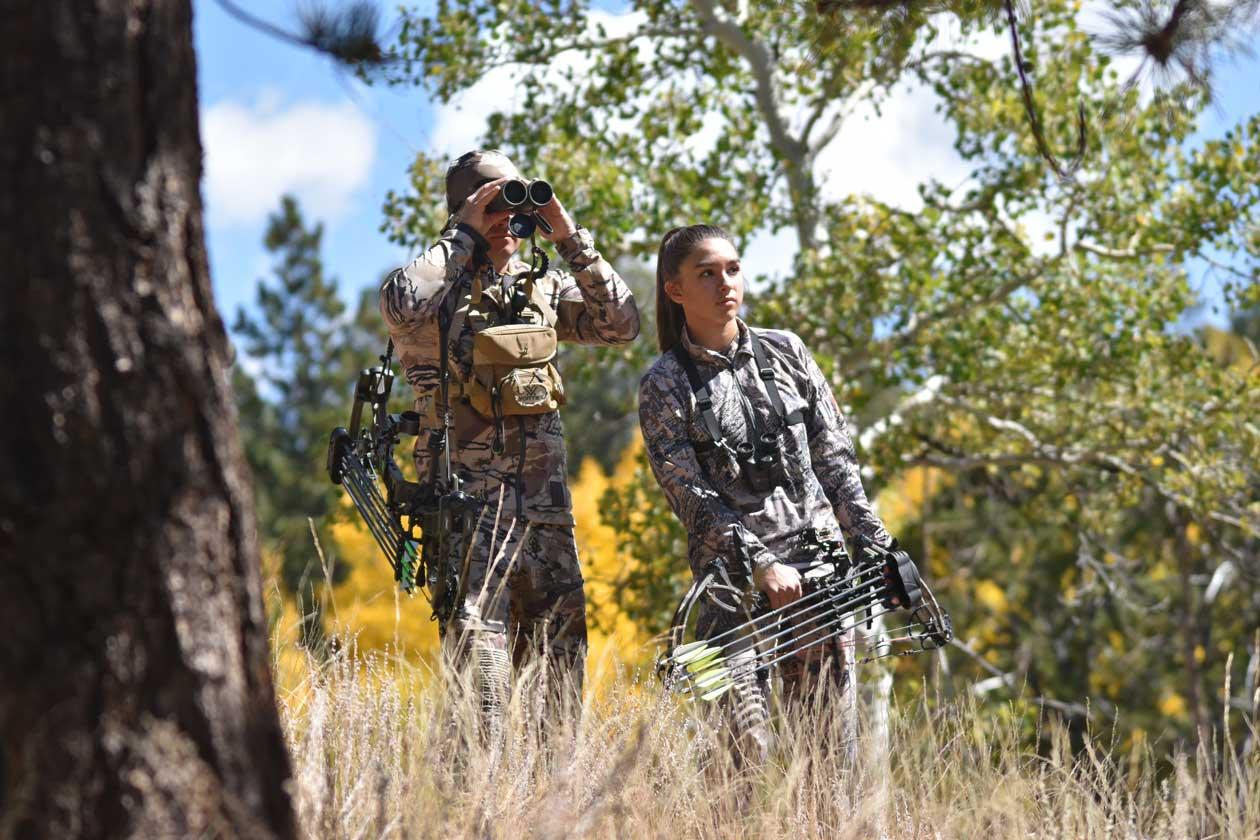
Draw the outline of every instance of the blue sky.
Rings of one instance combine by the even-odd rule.
[[[205,200],[208,243],[217,304],[230,325],[238,307],[252,301],[257,280],[269,274],[269,260],[261,242],[267,218],[286,191],[297,195],[308,218],[325,224],[324,258],[348,300],[358,288],[375,284],[383,272],[411,257],[378,232],[385,192],[405,187],[406,168],[419,150],[448,155],[474,145],[491,95],[506,79],[493,79],[468,94],[459,108],[434,106],[421,88],[366,87],[354,81],[325,58],[266,36],[235,20],[212,0],[194,0],[203,141],[206,154]],[[966,173],[950,146],[953,135],[932,110],[933,100],[928,91],[909,89],[886,105],[881,116],[856,114],[821,162],[823,169],[859,157],[869,162],[862,173],[845,172],[845,190],[864,190],[890,201],[913,202],[914,185],[929,173],[950,184],[952,173]],[[1220,67],[1219,106],[1207,114],[1201,134],[1215,137],[1243,116],[1260,110],[1260,60],[1252,58]],[[751,273],[784,272],[794,243],[787,232],[757,239],[745,255]],[[297,0],[252,0],[252,13],[291,28]],[[1001,39],[981,46],[981,51],[1004,51]],[[1204,318],[1220,321],[1224,314],[1206,311]]]

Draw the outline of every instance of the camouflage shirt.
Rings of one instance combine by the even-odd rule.
[[[421,479],[428,474],[427,433],[437,421],[434,406],[440,387],[439,313],[448,323],[465,290],[471,287],[474,271],[480,271],[485,295],[501,305],[510,287],[529,267],[515,259],[500,276],[486,259],[475,256],[484,248],[484,239],[464,225],[446,231],[437,242],[411,264],[392,273],[381,286],[380,307],[396,347],[406,379],[413,387],[422,424],[414,455]],[[556,525],[572,525],[571,500],[566,484],[566,461],[562,425],[558,412],[503,418],[502,453],[493,452],[495,422],[475,412],[464,400],[455,400],[460,388],[453,378],[451,389],[453,414],[453,467],[467,482],[465,490],[485,493],[491,512],[499,510],[501,488],[507,488],[500,515]],[[591,234],[581,229],[572,237],[554,245],[571,272],[552,269],[535,282],[557,316],[555,327],[559,340],[599,345],[615,345],[632,341],[639,332],[639,315],[631,292],[613,268],[596,252]],[[450,337],[451,361],[465,382],[471,377],[473,334],[471,319],[465,319],[459,335]]]
[[[749,440],[748,415],[763,429],[778,430],[786,482],[766,493],[752,492],[743,481],[738,463],[730,451],[713,445],[685,371],[672,352],[663,354],[641,379],[639,395],[640,423],[651,468],[688,535],[689,565],[697,575],[714,558],[734,559],[745,549],[755,569],[787,558],[801,535],[810,527],[834,534],[837,524],[848,534],[859,533],[886,545],[890,538],[868,500],[861,483],[852,440],[829,385],[800,338],[788,331],[756,329],[788,415],[801,410],[804,422],[787,426],[786,433],[759,376],[745,324],[740,320],[738,337],[723,354],[692,343],[684,330],[680,347],[695,361],[701,380],[707,384],[723,436],[734,445]]]

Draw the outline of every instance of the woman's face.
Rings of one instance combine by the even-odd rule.
[[[683,261],[675,278],[666,281],[665,290],[670,299],[682,306],[688,324],[706,327],[721,327],[736,318],[743,301],[744,287],[739,253],[731,243],[722,238],[709,238],[698,243]]]

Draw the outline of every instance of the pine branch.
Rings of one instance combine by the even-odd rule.
[[[377,34],[379,26],[379,13],[375,5],[365,0],[357,0],[336,11],[322,5],[313,5],[298,12],[303,32],[296,34],[256,16],[230,0],[215,0],[220,7],[241,22],[265,34],[294,45],[315,50],[329,56],[341,64],[358,67],[382,65],[391,59],[382,48]]]

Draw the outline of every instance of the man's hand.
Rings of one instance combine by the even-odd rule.
[[[802,585],[800,573],[792,567],[776,562],[759,570],[754,573],[754,582],[769,598],[772,608],[777,609],[799,599],[802,594]]]
[[[509,179],[505,177],[485,183],[466,199],[455,215],[455,222],[465,224],[477,231],[485,238],[489,238],[489,232],[494,225],[507,217],[510,212],[487,213],[486,208]]]
[[[570,238],[576,233],[577,227],[574,221],[564,208],[558,198],[553,195],[552,201],[538,209],[538,215],[548,222],[553,231],[548,235],[540,225],[539,231],[546,241],[555,242]]]

